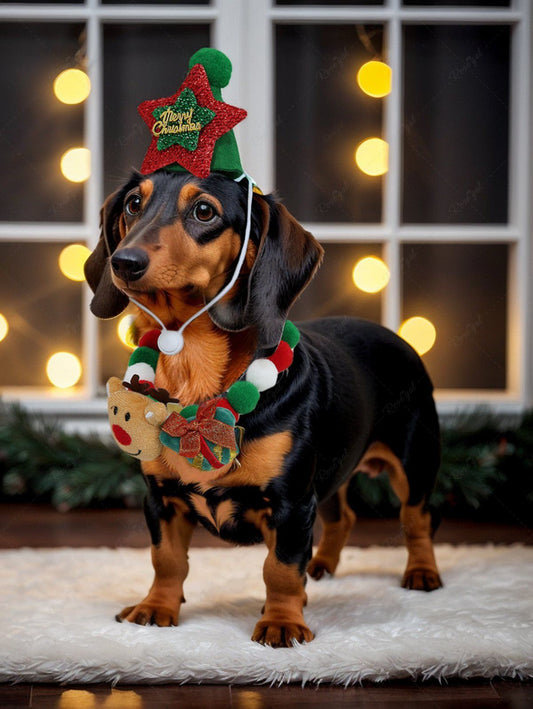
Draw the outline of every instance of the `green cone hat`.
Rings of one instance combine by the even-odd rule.
[[[234,178],[240,176],[243,172],[236,140],[232,128],[246,117],[246,111],[223,102],[221,89],[229,83],[232,67],[230,60],[224,53],[212,48],[204,48],[197,51],[190,59],[189,72],[178,91],[173,96],[143,102],[137,109],[152,133],[152,141],[142,164],[141,173],[147,174],[161,168],[174,171],[187,171],[199,177],[206,177],[213,171],[225,173]]]

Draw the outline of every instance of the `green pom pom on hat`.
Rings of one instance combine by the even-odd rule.
[[[213,48],[202,48],[193,54],[189,61],[189,70],[196,64],[201,64],[205,69],[214,97],[222,102],[222,98],[220,89],[228,85],[232,74],[232,65],[230,59],[222,52]]]

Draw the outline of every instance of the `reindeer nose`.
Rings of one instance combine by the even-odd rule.
[[[111,263],[113,270],[118,277],[125,281],[134,281],[140,279],[146,272],[148,268],[150,260],[148,254],[141,248],[125,248],[118,251],[111,257]]]
[[[115,424],[112,427],[112,431],[116,439],[121,445],[128,446],[130,445],[132,440],[130,435],[121,427]]]

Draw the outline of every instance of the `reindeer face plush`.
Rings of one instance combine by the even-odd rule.
[[[119,378],[113,377],[107,382],[108,396],[108,414],[112,432],[117,445],[125,452],[142,461],[154,460],[160,456],[162,444],[159,439],[160,431],[162,425],[169,415],[165,404],[151,399],[143,394],[126,389]]]

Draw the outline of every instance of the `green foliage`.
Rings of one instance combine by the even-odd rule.
[[[47,417],[28,412],[18,405],[10,406],[1,405],[0,410],[0,480],[2,497],[50,502],[60,509],[67,509],[102,504],[125,504],[137,507],[143,498],[146,488],[137,462],[122,452],[112,442],[106,443],[97,436],[84,436],[66,433],[58,423]]]
[[[479,410],[470,414],[457,417],[442,428],[442,462],[436,485],[430,503],[446,516],[460,516],[532,526],[533,519],[533,411],[527,412],[520,420],[507,423],[489,412]],[[396,513],[399,503],[391,488],[386,473],[372,479],[362,473],[354,477],[349,489],[350,503],[358,513],[364,516],[389,516]]]
[[[0,488],[3,499],[49,502],[64,510],[76,507],[121,505],[140,506],[146,488],[137,462],[119,450],[112,440],[106,442],[97,437],[66,433],[58,423],[45,416],[38,416],[18,406],[0,405]],[[466,516],[531,525],[533,520],[533,411],[528,412],[518,421],[507,423],[492,414],[478,411],[467,416],[458,417],[442,429],[443,452],[441,468],[431,503],[445,515]],[[354,477],[349,490],[350,502],[359,514],[369,516],[388,516],[397,514],[398,502],[391,488],[386,473],[372,479],[361,474]]]

